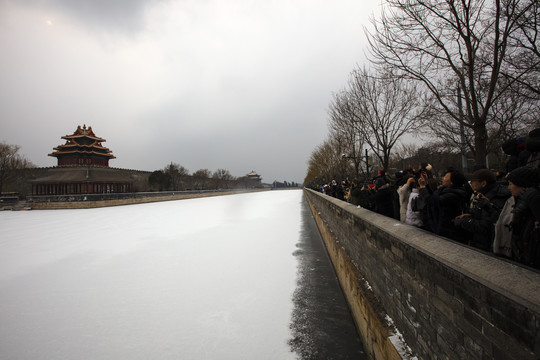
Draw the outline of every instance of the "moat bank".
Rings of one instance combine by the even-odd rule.
[[[22,204],[36,210],[59,209],[76,209],[95,208],[156,202],[188,199],[227,195],[254,192],[267,191],[270,189],[252,189],[236,190],[206,190],[184,191],[156,192],[123,193],[70,195],[48,196],[28,196],[27,200]]]
[[[374,359],[400,359],[411,353],[398,341],[401,336],[419,359],[445,358],[450,359],[537,359],[540,354],[540,272],[523,267],[424,231],[370,211],[310,190],[305,193],[361,335],[367,353]]]

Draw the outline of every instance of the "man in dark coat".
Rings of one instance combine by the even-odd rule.
[[[362,193],[362,189],[360,185],[359,186],[358,181],[355,180],[350,190],[350,201],[353,205],[360,206],[367,208],[367,203],[365,199],[363,198]]]
[[[383,177],[379,177],[374,180],[374,190],[369,187],[362,187],[362,194],[364,198],[369,204],[371,209],[376,212],[383,215],[390,217],[394,217],[393,191],[389,183],[388,184]]]
[[[506,201],[511,195],[509,190],[502,185],[496,183],[496,174],[487,169],[482,169],[474,172],[470,178],[470,184],[475,193],[472,198],[470,206],[466,213],[455,218],[453,222],[455,226],[464,230],[469,233],[470,245],[485,251],[490,251],[494,237],[494,226]]]
[[[418,202],[427,205],[427,209],[428,229],[439,235],[464,243],[468,243],[467,235],[463,230],[454,226],[452,222],[457,216],[463,214],[470,195],[467,188],[468,184],[466,179],[462,173],[458,171],[448,171],[442,179],[442,186],[433,192],[427,186],[427,180],[423,175],[419,180],[420,187],[419,191]],[[422,209],[417,210],[422,211]]]
[[[513,211],[514,217],[511,225],[512,231],[512,258],[527,265],[540,269],[540,191],[538,187],[540,182],[540,170],[536,167],[521,167],[512,171],[507,177],[509,184],[508,188],[516,199],[516,203]]]

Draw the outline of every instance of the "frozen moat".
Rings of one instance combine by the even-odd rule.
[[[264,192],[96,209],[17,212],[0,211],[0,359],[236,359],[359,358],[363,353],[347,309],[301,191]]]

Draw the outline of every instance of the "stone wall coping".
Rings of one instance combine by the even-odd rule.
[[[465,275],[483,285],[530,309],[536,313],[540,313],[540,272],[538,271],[486,253],[482,251],[456,242],[385,216],[317,192],[309,190],[318,195],[322,196],[336,206],[371,223],[382,231],[390,234],[401,241],[454,270]]]

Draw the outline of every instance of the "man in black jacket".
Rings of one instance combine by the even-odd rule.
[[[516,199],[516,203],[513,211],[514,217],[511,225],[512,231],[512,255],[513,259],[530,266],[540,269],[540,191],[539,187],[540,183],[540,169],[536,167],[525,167],[514,169],[507,177],[509,184],[509,188],[512,194]]]
[[[393,194],[393,190],[390,185],[385,178],[381,176],[374,179],[374,190],[370,187],[362,186],[362,195],[367,202],[369,203],[370,209],[380,214],[390,217],[394,217]]]
[[[474,192],[468,211],[462,215],[455,218],[453,222],[455,226],[469,232],[470,245],[486,251],[490,251],[494,237],[494,226],[506,201],[511,195],[509,190],[505,187],[496,183],[496,175],[488,169],[482,169],[474,172],[470,178],[470,184]]]
[[[435,190],[427,186],[427,176],[423,175],[418,179],[419,187],[419,194],[417,198],[417,210],[425,213],[428,223],[427,229],[437,234],[462,243],[468,242],[463,230],[454,226],[452,222],[455,218],[463,213],[472,192],[463,173],[450,169],[446,173],[441,182],[442,186]]]

